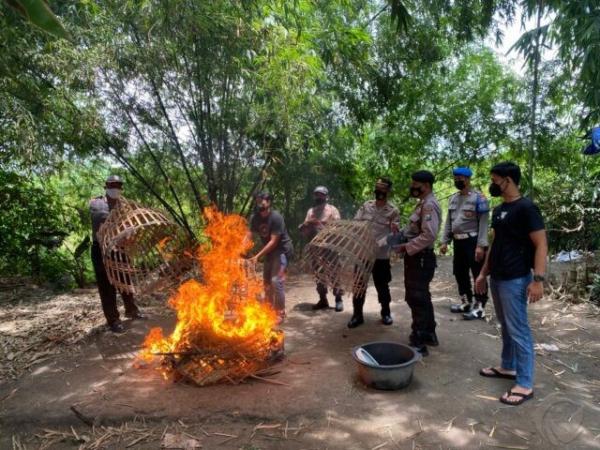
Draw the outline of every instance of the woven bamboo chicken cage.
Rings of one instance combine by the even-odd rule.
[[[313,273],[317,281],[331,288],[342,289],[347,292],[358,293],[366,289],[375,259],[376,244],[369,222],[363,221],[338,220],[325,226],[306,247],[303,262],[304,269]]]
[[[192,253],[193,245],[185,234],[182,228],[175,224],[161,211],[143,207],[132,201],[121,199],[117,207],[112,210],[99,231],[99,235],[104,265],[110,282],[120,292],[136,294],[145,294],[170,288],[178,284],[192,272],[195,265]]]

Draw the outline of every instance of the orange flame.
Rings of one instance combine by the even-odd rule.
[[[166,338],[160,328],[153,328],[146,337],[142,357],[148,361],[158,354],[165,353],[173,354],[204,350],[198,348],[207,338],[239,347],[239,344],[258,345],[268,349],[271,343],[282,340],[282,333],[274,330],[277,323],[277,314],[269,304],[259,301],[263,294],[263,282],[256,275],[254,268],[250,268],[243,257],[252,246],[252,242],[247,238],[248,228],[245,219],[237,215],[225,215],[212,208],[206,208],[204,214],[208,222],[205,231],[208,243],[200,246],[197,255],[202,271],[203,281],[198,281],[194,279],[187,281],[180,286],[174,296],[170,298],[169,305],[177,312],[177,322],[172,334]]]

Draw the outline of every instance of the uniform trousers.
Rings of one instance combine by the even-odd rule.
[[[434,333],[436,325],[434,311],[429,288],[430,283],[433,278],[436,266],[436,257],[432,249],[427,249],[412,255],[405,254],[404,259],[404,270],[405,300],[411,309],[412,317],[412,330],[416,333]]]
[[[94,242],[91,251],[91,257],[97,283],[103,311],[108,324],[111,325],[119,321],[120,317],[117,307],[117,290],[110,284],[103,261],[101,248],[99,242]],[[133,294],[127,293],[121,293],[125,308],[125,315],[128,317],[134,317],[139,311],[135,303]]]
[[[390,315],[390,308],[391,296],[389,288],[389,284],[392,279],[390,261],[389,259],[376,259],[372,269],[372,274],[373,280],[378,297],[378,300],[381,305],[381,315]],[[366,285],[364,291],[358,293],[353,296],[353,300],[354,316],[362,317],[363,313],[363,308],[366,297]]]
[[[473,294],[471,279],[471,273],[474,280],[476,279],[480,272],[484,261],[478,262],[475,258],[475,253],[478,238],[477,236],[453,241],[454,250],[453,263],[453,273],[457,282],[460,297],[465,296],[470,304],[475,296],[476,301],[480,302],[484,307],[488,299],[487,291],[485,294]]]

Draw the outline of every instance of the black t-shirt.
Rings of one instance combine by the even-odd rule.
[[[278,253],[284,253],[289,256],[291,255],[293,250],[292,243],[287,231],[283,217],[277,211],[273,210],[268,216],[263,218],[259,213],[255,213],[250,219],[251,230],[259,235],[262,241],[263,245],[266,245],[270,240],[272,234],[281,235],[278,245],[276,249]]]
[[[525,197],[509,203],[504,203],[493,209],[491,226],[494,230],[494,238],[489,258],[490,272],[492,278],[503,280],[508,280],[525,276],[531,273],[534,263],[535,249],[529,235],[532,232],[544,229],[544,223],[539,208],[530,200]]]

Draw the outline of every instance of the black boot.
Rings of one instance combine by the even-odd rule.
[[[364,323],[364,319],[362,315],[353,315],[348,324],[347,323],[348,328],[355,328],[363,324]]]
[[[329,307],[328,301],[326,297],[321,297],[317,303],[311,306],[313,310],[328,309]]]

